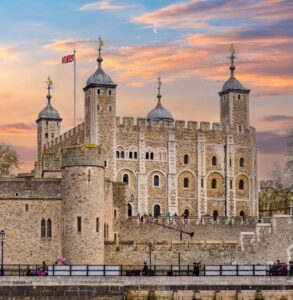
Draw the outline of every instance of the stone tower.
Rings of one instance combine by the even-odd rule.
[[[63,150],[62,157],[62,176],[63,180],[62,191],[62,207],[61,211],[62,219],[62,255],[64,255],[68,264],[104,264],[104,231],[103,233],[105,197],[104,190],[104,160],[101,153],[101,148],[96,145],[86,145],[82,146],[78,145]]]
[[[249,125],[249,96],[250,90],[244,87],[235,77],[235,68],[234,64],[235,56],[235,51],[233,45],[231,47],[231,52],[230,61],[231,59],[230,72],[231,72],[230,77],[224,84],[222,89],[219,93],[220,97],[220,114],[221,122],[224,126],[227,125],[232,127],[238,133],[242,133]]]
[[[46,107],[40,112],[36,121],[37,125],[37,133],[38,155],[38,161],[42,160],[43,149],[45,144],[52,141],[60,135],[60,131],[62,118],[56,109],[52,106],[51,101],[52,96],[51,95],[51,91],[53,83],[49,76],[47,83],[48,85],[47,103]]]
[[[101,145],[101,146],[105,151],[105,159],[104,163],[106,176],[112,180],[115,180],[116,172],[116,158],[115,154],[116,150],[116,85],[112,80],[111,77],[104,72],[102,68],[102,64],[103,60],[101,56],[101,47],[103,44],[102,40],[100,39],[97,62],[98,62],[98,68],[94,74],[90,76],[84,89],[85,95],[85,139],[86,143]]]

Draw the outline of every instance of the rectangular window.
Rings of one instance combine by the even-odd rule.
[[[81,219],[81,217],[77,217],[77,232],[81,232],[82,228]]]
[[[118,217],[117,216],[117,211],[118,210],[114,209],[114,218]]]
[[[29,210],[29,205],[27,204],[25,204],[25,211],[28,212]]]
[[[100,223],[99,218],[96,218],[96,232],[99,232]]]

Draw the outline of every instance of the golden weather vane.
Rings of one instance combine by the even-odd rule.
[[[232,45],[231,43],[230,48],[230,52],[233,57],[236,51],[233,43]]]
[[[158,86],[161,87],[162,83],[160,76],[159,75],[157,79],[158,81]]]
[[[99,48],[105,47],[104,46],[104,41],[101,36],[99,36],[98,41]]]
[[[48,84],[48,88],[51,88],[53,86],[53,82],[51,78],[50,77],[49,75],[48,78],[46,82]]]

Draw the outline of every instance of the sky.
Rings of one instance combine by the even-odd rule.
[[[229,76],[229,47],[232,42],[236,49],[236,77],[250,90],[250,123],[257,131],[258,165],[260,179],[269,179],[274,160],[286,161],[285,135],[287,130],[293,127],[293,0],[139,0],[103,0],[91,2],[87,0],[0,0],[0,142],[11,144],[19,152],[22,163],[20,171],[25,172],[32,170],[36,156],[36,121],[38,113],[46,106],[46,79],[50,75],[54,82],[52,102],[63,118],[62,131],[66,131],[73,127],[73,64],[61,65],[61,57],[77,50],[77,113],[78,123],[83,121],[83,89],[87,79],[97,68],[97,39],[101,35],[105,42],[103,53],[103,68],[117,84],[117,116],[145,117],[156,104],[157,80],[158,74],[162,80],[162,102],[176,120],[186,120],[219,122],[219,98],[218,93]]]

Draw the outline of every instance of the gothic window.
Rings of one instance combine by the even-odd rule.
[[[132,205],[128,203],[128,217],[131,217],[132,215]]]
[[[212,158],[212,165],[215,166],[217,165],[217,158],[218,157],[214,156]]]
[[[137,159],[138,157],[137,152],[134,152],[134,159]]]
[[[154,160],[154,153],[152,151],[150,154],[150,159],[153,160]]]
[[[45,219],[42,219],[41,222],[41,238],[45,238],[46,236],[46,223]]]
[[[243,190],[244,188],[244,182],[245,181],[241,180],[239,182],[239,190]]]
[[[96,218],[96,232],[99,232],[100,225],[100,221],[99,218]]]
[[[77,232],[79,232],[80,233],[82,229],[82,225],[81,218],[80,216],[78,217],[77,218]]]
[[[184,156],[184,163],[185,165],[189,164],[189,157],[186,153]]]
[[[160,179],[158,175],[155,175],[153,179],[154,185],[156,187],[160,186]]]
[[[242,156],[240,159],[240,167],[244,167],[244,158]]]
[[[153,214],[155,218],[159,217],[161,215],[161,211],[160,204],[159,206],[158,204],[154,206],[153,210]]]
[[[120,155],[122,156],[120,157],[124,159],[124,151],[121,151]]]
[[[150,153],[146,152],[146,160],[150,159],[149,158],[149,154]]]
[[[131,152],[129,152],[129,159],[132,159],[133,157],[133,153]]]
[[[212,179],[211,187],[212,189],[216,189],[217,187],[217,183],[216,179]]]
[[[123,182],[127,184],[128,186],[129,182],[129,175],[128,174],[124,174],[123,177]]]
[[[184,178],[184,188],[188,188],[189,186],[189,179],[188,178]]]
[[[120,156],[120,152],[118,151],[116,151],[116,158],[118,158],[119,160]]]
[[[213,220],[216,221],[218,220],[218,212],[219,211],[215,210],[213,212]]]
[[[47,238],[51,238],[52,236],[52,223],[50,219],[48,219],[47,222]]]

